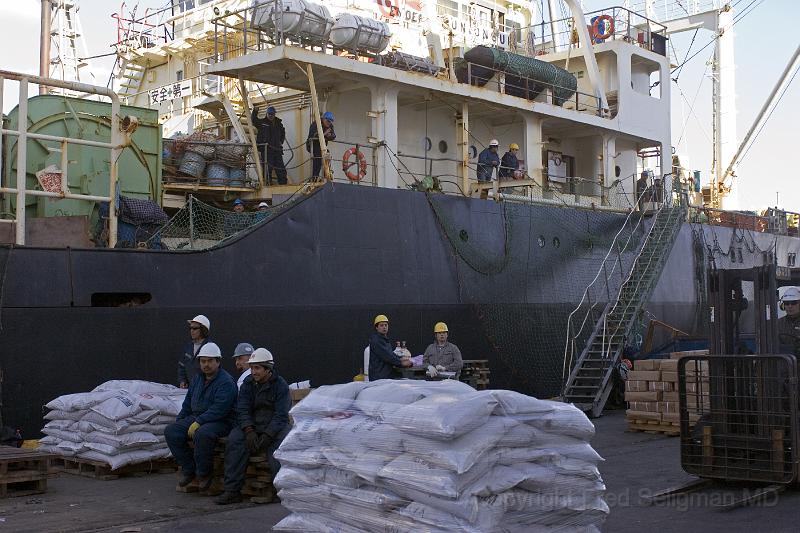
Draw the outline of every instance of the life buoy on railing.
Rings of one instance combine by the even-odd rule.
[[[607,14],[603,14],[595,18],[591,27],[593,40],[603,40],[607,39],[613,35],[615,28],[613,16]],[[600,34],[600,23],[605,21],[605,32]]]
[[[364,155],[357,147],[353,147],[344,152],[342,159],[342,168],[349,181],[358,182],[367,174],[367,163]],[[355,154],[358,162],[349,163],[350,157]],[[357,173],[349,169],[356,164],[358,168]]]

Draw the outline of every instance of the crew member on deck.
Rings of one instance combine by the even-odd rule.
[[[263,168],[265,168],[265,180],[267,184],[271,184],[273,168],[274,169],[278,184],[283,185],[287,184],[287,174],[283,158],[283,146],[285,139],[285,129],[280,118],[276,118],[276,110],[274,106],[269,106],[266,113],[266,117],[262,119],[258,117],[258,110],[254,108],[251,116],[253,125],[258,129],[257,140],[257,145]]]
[[[250,357],[254,350],[253,346],[248,343],[239,343],[234,350],[233,358],[236,369],[242,372],[237,381],[237,386],[240,390],[244,381],[251,373],[249,362]]]
[[[423,357],[423,365],[428,367],[428,374],[435,378],[439,371],[456,372],[455,378],[458,379],[463,363],[461,353],[458,347],[448,341],[448,328],[445,323],[439,322],[434,326],[435,342],[429,345],[426,350]]]
[[[412,367],[411,361],[407,359],[401,359],[393,350],[392,345],[387,336],[389,327],[388,318],[384,315],[377,315],[374,320],[374,326],[375,330],[370,337],[369,342],[369,370],[368,368],[369,381],[373,381],[381,379],[390,379],[396,376],[395,368]]]
[[[495,168],[500,167],[500,158],[498,154],[499,141],[495,139],[492,139],[489,144],[479,155],[477,170],[477,178],[479,182],[490,182]]]
[[[191,341],[185,345],[183,354],[179,360],[178,367],[178,386],[181,388],[187,388],[192,379],[198,372],[198,365],[196,357],[201,347],[209,341],[210,321],[205,315],[198,315],[188,321]]]
[[[322,170],[323,162],[316,121],[312,121],[306,142],[306,150],[312,154],[312,179],[318,179]],[[325,140],[328,142],[335,140],[336,136],[333,125],[334,121],[334,116],[332,112],[328,111],[322,115],[321,120]]]
[[[793,346],[794,350],[793,353],[797,353],[800,346],[800,288],[796,287],[787,287],[781,298],[781,307],[787,314],[778,321],[779,344]]]
[[[520,179],[522,175],[518,172],[519,166],[519,161],[517,155],[520,147],[515,143],[511,143],[508,150],[502,157],[500,166],[498,172],[499,179]]]
[[[214,343],[207,343],[200,350],[197,356],[201,372],[195,376],[190,384],[181,409],[174,423],[167,426],[164,433],[166,442],[174,458],[181,468],[180,487],[188,486],[197,476],[199,489],[203,491],[208,489],[212,480],[213,453],[218,438],[228,435],[234,420],[234,407],[237,396],[236,383],[227,371],[220,368],[221,354],[219,347]],[[189,445],[189,440],[194,442],[194,450]]]

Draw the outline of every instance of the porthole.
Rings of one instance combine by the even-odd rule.
[[[558,237],[554,237],[552,241],[552,244],[554,248],[559,248],[560,246],[560,240]]]
[[[621,174],[621,170],[620,166],[615,166],[615,177],[619,178]]]
[[[469,236],[467,231],[465,229],[461,229],[459,233],[459,238],[463,241],[465,242],[468,241]]]
[[[422,143],[424,151],[427,152],[431,150],[432,146],[432,142],[430,138],[428,137],[424,137]]]
[[[540,248],[544,248],[546,244],[546,240],[544,236],[540,235],[537,240],[538,245]]]
[[[446,153],[448,149],[448,145],[446,141],[442,140],[440,140],[438,144],[438,148],[441,154],[442,153]]]
[[[477,157],[478,153],[476,146],[472,145],[469,148],[469,155],[470,159],[475,159],[473,158]]]

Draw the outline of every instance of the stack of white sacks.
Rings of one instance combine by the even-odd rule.
[[[276,453],[282,467],[274,482],[283,505],[294,513],[275,526],[276,530],[362,533],[376,531],[409,532],[596,532],[610,511],[603,498],[605,488],[596,464],[603,460],[589,444],[595,427],[580,410],[571,405],[537,399],[514,392],[498,390],[477,391],[462,383],[450,380],[439,382],[384,380],[369,383],[357,382],[318,388],[291,410],[295,425]]]
[[[41,431],[47,436],[40,440],[41,449],[66,457],[99,461],[107,464],[114,470],[130,464],[146,462],[171,456],[165,441],[164,432],[167,424],[174,422],[183,402],[186,391],[170,385],[134,380],[114,380],[103,383],[90,392],[62,395],[45,405],[51,410],[45,415],[46,424]]]

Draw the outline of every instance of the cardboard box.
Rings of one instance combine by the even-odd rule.
[[[677,372],[678,363],[678,359],[661,359],[660,362],[659,368],[662,372]],[[662,380],[665,380],[662,374]]]
[[[639,371],[635,370],[628,373],[628,379],[631,380],[657,381],[660,381],[660,371]]]
[[[628,420],[634,419],[635,420],[651,420],[657,422],[661,422],[663,416],[659,413],[640,411],[626,410],[626,416]]]
[[[662,402],[658,402],[658,412],[663,413],[679,413],[678,407],[678,403],[676,402],[660,401]]]
[[[667,402],[675,402],[675,403],[679,402],[679,392],[677,391],[674,391],[670,392],[663,392],[662,395],[662,401]]]
[[[677,385],[678,379],[678,373],[676,370],[675,372],[669,371],[662,371],[662,381],[665,382],[676,383]]]
[[[632,402],[646,401],[647,402],[656,402],[661,400],[661,391],[634,392],[629,391],[625,393],[625,401]]]
[[[659,402],[634,401],[629,403],[629,410],[635,411],[654,412],[659,412],[658,405],[659,407]]]
[[[648,390],[653,391],[671,392],[674,390],[673,383],[661,381],[656,382],[649,382]]]
[[[662,413],[662,421],[664,422],[675,423],[679,423],[680,421],[680,417],[679,413],[675,412],[676,413]]]
[[[638,360],[633,362],[635,371],[650,371],[659,370],[659,360],[653,359],[649,359],[645,360]]]
[[[641,380],[630,380],[630,379],[626,381],[626,391],[641,392],[646,392],[648,389],[648,382]]]

